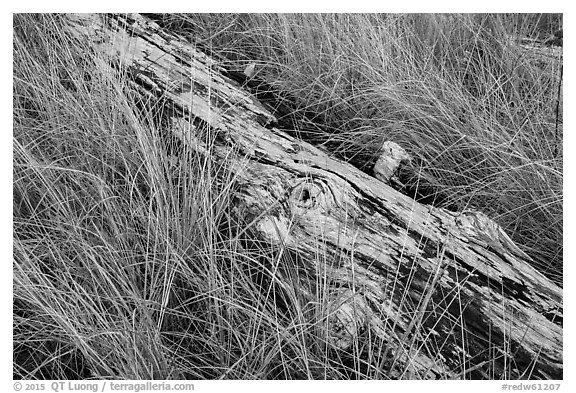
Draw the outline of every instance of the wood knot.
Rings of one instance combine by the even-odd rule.
[[[338,294],[333,294],[329,302],[328,331],[327,331],[330,342],[338,348],[344,350],[349,349],[358,338],[361,332],[366,327],[369,313],[369,308],[363,296],[349,289],[342,289]]]
[[[325,203],[325,191],[321,184],[310,179],[306,179],[294,187],[290,196],[290,201],[293,206],[304,209],[313,209]]]

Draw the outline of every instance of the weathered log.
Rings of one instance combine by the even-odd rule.
[[[368,330],[391,348],[390,354],[408,373],[396,376],[404,378],[562,378],[562,290],[529,265],[530,258],[513,243],[497,224],[481,213],[466,211],[456,213],[417,202],[377,179],[311,145],[275,128],[275,117],[237,84],[223,76],[223,69],[214,61],[177,35],[138,15],[125,16],[70,15],[70,33],[89,37],[111,64],[117,64],[130,71],[132,80],[142,94],[161,98],[176,108],[172,130],[188,146],[221,162],[235,174],[234,212],[252,234],[272,246],[296,256],[293,268],[300,276],[298,290],[304,299],[314,300],[318,282],[326,281],[331,313],[327,335],[335,348],[346,350],[362,331]],[[209,128],[213,137],[209,144],[197,130],[200,126]],[[277,279],[290,285],[285,269],[278,269]]]

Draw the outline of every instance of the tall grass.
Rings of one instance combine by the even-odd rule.
[[[293,264],[288,253],[267,248],[235,226],[229,211],[234,175],[187,145],[170,138],[169,108],[141,100],[121,71],[111,72],[90,44],[63,32],[61,16],[14,15],[14,124],[13,210],[14,225],[14,377],[30,379],[135,378],[392,378],[385,355],[390,349],[370,335],[356,342],[351,353],[335,350],[326,339],[327,303],[320,290],[313,305],[303,303],[298,294],[276,284],[274,266]],[[182,31],[196,31],[194,38],[233,58],[239,67],[256,60],[259,74],[300,98],[294,114],[303,109],[315,111],[334,132],[328,137],[337,142],[334,155],[370,157],[383,139],[396,139],[421,160],[423,166],[454,194],[454,198],[494,214],[527,250],[547,261],[540,267],[561,273],[562,197],[561,133],[556,139],[547,110],[555,81],[553,68],[534,68],[530,59],[520,58],[513,75],[521,74],[534,101],[517,100],[513,108],[508,101],[521,93],[513,77],[507,84],[502,75],[472,54],[464,63],[461,57],[482,47],[491,61],[500,64],[506,56],[487,48],[509,49],[493,27],[477,30],[477,17],[467,16],[263,15],[241,16],[199,16],[172,17]],[[478,80],[462,87],[465,69]],[[558,158],[552,155],[556,142],[560,144]]]
[[[180,379],[315,378],[386,377],[386,372],[375,367],[385,348],[373,338],[355,348],[355,356],[332,349],[326,335],[329,308],[321,290],[314,304],[305,304],[295,290],[282,287],[277,279],[278,267],[293,264],[289,253],[271,249],[251,238],[229,218],[233,173],[170,136],[169,110],[158,103],[143,102],[133,90],[122,72],[113,72],[86,41],[76,40],[63,30],[62,16],[18,15],[14,16],[14,164],[13,171],[14,231],[13,268],[14,378],[35,379]],[[193,125],[183,125],[194,133]]]
[[[159,18],[162,24],[189,34],[189,39],[229,59],[229,66],[241,70],[249,64],[256,63],[256,76],[265,80],[281,93],[289,93],[294,111],[291,116],[301,118],[310,113],[322,127],[312,127],[305,121],[295,123],[297,127],[324,133],[321,138],[334,153],[366,169],[373,163],[383,140],[392,140],[401,144],[415,159],[428,181],[444,191],[453,207],[478,209],[497,220],[519,245],[534,258],[534,266],[561,284],[562,276],[562,167],[563,163],[562,140],[561,49],[527,49],[519,44],[525,38],[547,40],[562,26],[562,15],[450,14],[371,15],[361,14],[246,14],[242,15],[172,15]]]

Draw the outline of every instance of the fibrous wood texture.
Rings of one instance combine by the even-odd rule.
[[[102,54],[103,62],[127,71],[140,94],[169,103],[175,108],[171,131],[183,142],[202,154],[209,154],[234,173],[234,209],[238,221],[244,223],[252,235],[271,246],[295,256],[292,271],[300,276],[298,291],[304,299],[314,300],[317,290],[327,291],[331,309],[328,338],[335,348],[346,351],[362,332],[368,331],[390,347],[390,355],[406,372],[398,378],[562,378],[562,290],[528,264],[530,257],[520,250],[492,220],[480,213],[467,211],[457,213],[418,203],[377,179],[311,145],[275,128],[276,117],[238,84],[224,76],[227,72],[215,61],[183,39],[141,16],[70,15],[70,33],[89,37]],[[278,269],[278,279],[291,286],[284,269]],[[211,130],[212,139],[208,141],[197,131],[201,128]]]

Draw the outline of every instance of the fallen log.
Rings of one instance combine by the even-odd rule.
[[[454,212],[419,203],[394,189],[387,181],[396,168],[382,168],[401,159],[381,160],[375,178],[315,147],[275,128],[275,117],[239,85],[226,77],[220,65],[182,38],[139,15],[69,15],[71,34],[89,38],[103,55],[103,64],[128,71],[134,87],[144,96],[169,102],[174,109],[171,132],[191,148],[220,162],[234,174],[234,212],[239,224],[253,236],[277,249],[294,255],[294,265],[277,268],[277,281],[286,286],[292,285],[288,275],[299,275],[297,291],[312,303],[318,290],[325,290],[331,309],[326,337],[336,350],[347,351],[362,332],[369,331],[389,348],[390,363],[377,365],[390,367],[390,375],[400,378],[508,378],[561,379],[563,374],[562,329],[562,290],[529,265],[530,258],[516,246],[497,224],[481,213],[472,211]],[[201,131],[208,129],[212,138],[208,141]]]

